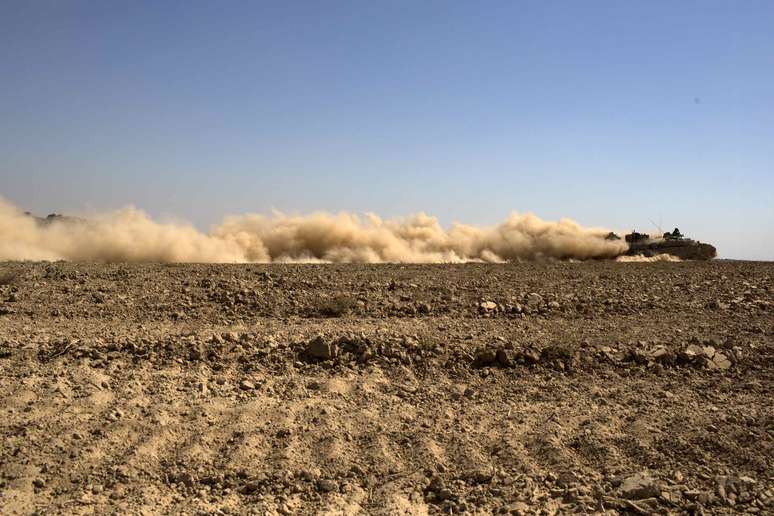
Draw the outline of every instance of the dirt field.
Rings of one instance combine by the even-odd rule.
[[[415,266],[307,265],[174,265],[0,264],[0,512],[6,514],[53,513],[300,514],[571,513],[773,513],[774,505],[774,264],[717,261],[704,263],[568,263]]]

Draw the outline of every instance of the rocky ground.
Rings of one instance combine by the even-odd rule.
[[[415,266],[383,265],[178,265],[0,264],[0,513],[93,513],[260,514],[619,513],[646,514],[774,512],[774,264],[718,261],[698,263],[553,263]]]

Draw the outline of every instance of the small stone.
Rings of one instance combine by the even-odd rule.
[[[715,369],[726,369],[730,368],[732,364],[724,354],[719,352],[715,352],[711,360],[708,361],[708,367]]]
[[[569,487],[578,482],[579,481],[576,475],[570,472],[564,472],[557,477],[556,483],[561,487]]]
[[[525,299],[526,304],[531,307],[534,307],[542,304],[543,300],[542,296],[538,294],[533,292],[528,294]]]
[[[701,491],[696,499],[699,504],[705,505],[711,502],[714,499],[713,494],[707,491]]]
[[[493,473],[489,470],[485,469],[480,469],[472,471],[468,476],[471,480],[479,484],[487,484],[491,482],[493,477]]]
[[[480,307],[483,311],[488,312],[496,311],[497,309],[497,304],[491,301],[487,301],[480,303]]]
[[[320,474],[319,470],[306,469],[298,472],[296,476],[304,480],[309,481],[313,481],[319,478]]]
[[[700,490],[694,489],[692,490],[687,490],[683,492],[684,497],[689,500],[693,501],[697,501],[702,492]]]
[[[335,357],[337,349],[335,344],[326,342],[322,335],[318,335],[307,344],[306,349],[306,354],[311,357],[325,360],[329,360]]]
[[[243,380],[240,384],[240,388],[243,390],[251,390],[255,389],[255,384],[252,382],[248,380]]]
[[[188,487],[192,487],[195,481],[195,480],[191,473],[187,472],[181,472],[176,477],[177,482],[183,484]]]
[[[478,352],[474,358],[473,367],[484,367],[492,365],[497,359],[497,355],[496,351],[490,349],[486,349]]]
[[[439,500],[444,501],[442,500],[447,500],[453,497],[453,494],[450,489],[446,488],[443,488],[436,492],[436,496]]]
[[[317,482],[318,491],[319,490],[322,492],[327,492],[325,493],[336,491],[338,490],[338,485],[335,481],[328,479],[320,479]]]
[[[726,303],[722,302],[718,300],[714,300],[707,304],[708,308],[716,310],[727,310],[730,306]]]
[[[622,497],[631,500],[638,500],[647,498],[658,497],[660,493],[660,489],[655,480],[646,473],[642,472],[630,476],[625,478],[621,486]]]
[[[499,349],[496,354],[496,358],[498,363],[503,367],[510,367],[514,365],[515,361],[515,352],[512,350],[503,349]]]
[[[504,508],[506,512],[512,515],[522,516],[524,515],[531,514],[530,506],[524,502],[518,501],[507,505]]]
[[[243,494],[251,494],[260,491],[262,485],[260,482],[253,481],[247,482],[237,490]]]
[[[438,476],[432,478],[430,483],[427,488],[427,491],[437,492],[445,488],[445,484],[442,478]]]

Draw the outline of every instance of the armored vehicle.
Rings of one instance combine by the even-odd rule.
[[[631,256],[640,255],[649,257],[661,254],[668,254],[686,260],[707,260],[717,257],[716,248],[712,245],[687,238],[676,228],[671,232],[665,232],[662,237],[651,238],[650,235],[633,231],[625,236],[625,240],[628,244],[629,248],[626,254]]]

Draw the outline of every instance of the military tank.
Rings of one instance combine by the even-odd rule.
[[[684,260],[707,260],[717,257],[716,248],[710,244],[704,243],[686,237],[676,228],[671,232],[666,232],[660,237],[653,238],[648,234],[633,231],[624,237],[629,247],[625,254],[631,256],[639,255],[649,257],[661,254],[668,254]],[[612,239],[621,239],[612,232],[605,238]]]

